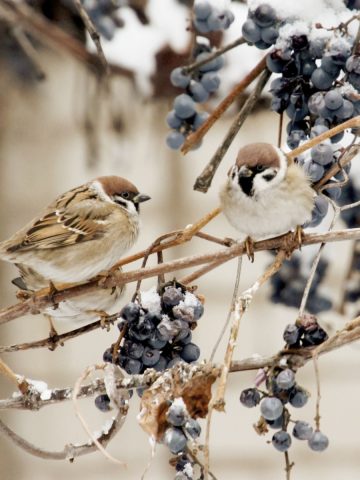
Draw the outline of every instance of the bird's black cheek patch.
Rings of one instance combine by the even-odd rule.
[[[243,192],[248,196],[252,196],[253,194],[253,183],[254,177],[252,176],[248,177],[240,177],[239,180],[239,185]]]

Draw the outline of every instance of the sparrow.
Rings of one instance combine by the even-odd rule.
[[[246,237],[256,241],[281,234],[298,227],[311,219],[314,202],[315,193],[308,178],[301,167],[294,163],[288,163],[286,156],[279,148],[267,143],[255,143],[244,146],[239,150],[235,164],[229,170],[227,180],[220,190],[220,198],[222,210],[231,225]]]
[[[115,176],[103,176],[68,191],[60,196],[28,224],[6,240],[0,243],[0,259],[16,264],[21,276],[13,282],[23,290],[35,291],[49,285],[82,283],[111,268],[135,242],[139,233],[139,204],[150,199],[148,195],[143,194],[130,182],[124,178]],[[103,311],[110,314],[109,310],[116,308],[124,287],[120,286],[115,288],[102,289],[61,302],[58,306],[49,308],[46,312],[52,317],[65,319],[90,319],[97,315],[92,311]]]

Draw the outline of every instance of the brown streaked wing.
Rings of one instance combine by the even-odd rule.
[[[65,194],[52,204],[53,209],[49,209],[41,218],[37,219],[17,242],[8,247],[8,252],[29,250],[36,249],[47,249],[64,247],[84,241],[88,241],[97,238],[103,234],[104,228],[102,224],[97,221],[104,221],[112,212],[112,208],[111,204],[98,201],[96,195],[89,195],[89,191],[85,192],[85,187],[80,187]]]

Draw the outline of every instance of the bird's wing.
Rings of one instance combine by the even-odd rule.
[[[64,247],[86,241],[101,237],[104,232],[104,221],[113,213],[113,207],[110,203],[99,201],[95,193],[93,194],[83,187],[79,187],[70,191],[58,198],[54,203],[49,206],[41,217],[36,219],[29,225],[12,237],[8,243],[7,248],[8,252],[16,252]]]

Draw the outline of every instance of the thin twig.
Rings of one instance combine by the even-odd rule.
[[[313,355],[313,362],[315,374],[316,382],[317,395],[316,400],[316,407],[315,416],[314,421],[315,419],[316,430],[320,431],[320,407],[321,393],[320,378],[318,362],[318,356],[316,352],[316,350]]]
[[[334,164],[326,173],[323,178],[316,183],[313,187],[316,191],[321,191],[322,186],[326,185],[329,180],[342,170],[346,177],[347,176],[345,170],[344,172],[343,167],[350,163],[355,156],[359,153],[360,149],[360,144],[349,145],[344,153],[345,154],[340,157],[339,161]],[[341,186],[340,182],[336,185]]]
[[[284,451],[285,463],[285,468],[286,476],[286,480],[290,480],[291,476],[291,470],[294,465],[294,463],[292,462],[290,462],[288,451],[286,451],[285,453]]]
[[[266,68],[261,74],[254,90],[244,104],[239,113],[236,117],[224,139],[207,165],[200,175],[197,178],[194,185],[194,190],[200,191],[206,193],[210,186],[216,171],[219,166],[221,161],[246,119],[249,115],[260,97],[262,91],[271,75],[271,73]]]
[[[219,336],[217,339],[212,351],[209,361],[213,362],[216,352],[220,344],[230,322],[232,313],[234,311],[239,288],[241,274],[242,264],[242,257],[238,257],[238,262],[235,283],[230,308],[228,312],[227,317]]]
[[[87,12],[82,4],[81,0],[74,0],[75,5],[79,13],[90,36],[93,41],[100,59],[100,60],[107,75],[110,73],[109,65],[106,59],[101,43],[99,34],[95,27],[95,26]]]
[[[227,317],[219,336],[211,353],[209,361],[213,362],[216,351],[225,333],[231,319],[231,315],[235,308],[236,298],[237,300],[241,273],[242,263],[242,257],[238,257],[238,262],[236,275],[234,288],[230,308]],[[209,468],[210,464],[210,434],[212,415],[214,410],[213,405],[211,402],[209,409],[207,417],[205,437],[204,451],[204,455],[205,461],[204,469],[205,479],[209,473],[210,474]]]
[[[17,42],[25,54],[29,59],[36,73],[36,76],[39,81],[45,80],[46,75],[39,59],[39,54],[29,39],[23,31],[19,27],[15,26],[12,30],[12,33]]]
[[[230,50],[247,42],[245,40],[243,37],[239,37],[239,38],[235,40],[227,45],[220,48],[210,53],[208,57],[200,61],[197,61],[191,64],[186,66],[182,69],[184,74],[189,74],[197,70],[202,66],[206,64],[220,56]]]
[[[62,345],[67,341],[94,330],[103,326],[104,320],[102,319],[64,333],[63,334],[51,335],[49,337],[36,341],[29,342],[25,342],[20,344],[15,344],[7,346],[0,346],[0,353],[8,352],[13,352],[22,351],[30,349],[44,348],[45,347],[53,351],[58,345],[64,346]],[[113,323],[118,317],[118,313],[113,315],[109,315],[106,319],[106,323]]]
[[[20,391],[20,392],[24,393],[28,391],[29,385],[27,381],[22,377],[19,376],[15,374],[9,366],[1,359],[0,360],[0,374],[4,375],[12,381]]]
[[[92,453],[98,449],[93,443],[86,442],[85,444],[68,444],[60,451],[49,451],[38,447],[29,442],[17,434],[4,423],[0,419],[0,431],[3,433],[19,447],[28,453],[39,458],[55,460],[69,460],[71,461],[75,458],[84,455]],[[122,418],[123,413],[119,410],[118,414],[112,421],[110,426],[96,440],[102,445],[106,445],[116,434],[122,425]]]
[[[214,124],[224,113],[239,96],[261,73],[266,67],[266,57],[263,57],[263,59],[238,83],[221,103],[215,109],[207,120],[193,133],[187,137],[185,142],[182,147],[181,151],[185,154],[195,145],[200,141]]]
[[[101,443],[95,435],[91,430],[88,424],[81,413],[78,403],[78,394],[81,388],[82,382],[86,380],[88,376],[97,370],[104,370],[104,365],[94,365],[85,369],[83,373],[77,380],[74,386],[73,390],[72,399],[74,406],[74,411],[83,427],[86,433],[88,434],[91,441],[104,456],[109,460],[114,463],[123,467],[125,467],[126,463],[117,459],[110,454],[106,451]]]
[[[326,242],[322,242],[316,254],[311,267],[310,273],[308,277],[302,297],[301,303],[299,309],[299,317],[303,316],[306,305],[317,269],[321,256],[323,249],[325,248]],[[341,211],[339,207],[333,202],[331,202],[334,210],[334,215],[329,228],[328,231],[329,232],[333,231],[334,226],[337,221]]]
[[[277,254],[274,261],[256,281],[250,288],[241,293],[240,297],[236,300],[234,308],[234,316],[229,337],[229,341],[227,347],[224,359],[222,371],[218,387],[213,404],[214,408],[220,411],[224,411],[225,399],[225,391],[229,372],[234,350],[236,345],[241,319],[247,311],[253,299],[259,288],[275,274],[281,267],[288,254],[284,250],[280,250]]]

